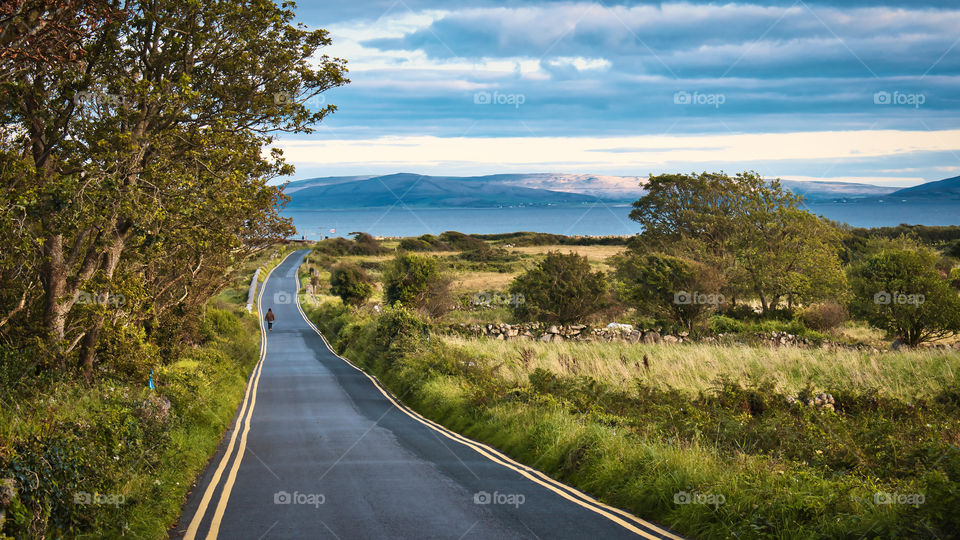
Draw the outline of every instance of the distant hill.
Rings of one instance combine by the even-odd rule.
[[[894,192],[889,196],[900,198],[924,198],[947,199],[960,199],[960,176],[942,180],[930,182],[921,185],[903,189]]]
[[[379,176],[352,176],[316,178],[288,183],[285,192],[292,197],[288,208],[360,208],[392,206],[401,198],[404,204],[411,207],[487,207],[510,206],[575,205],[600,201],[610,204],[629,204],[643,195],[646,177],[548,173],[504,174],[465,177],[445,176],[425,176],[409,172]],[[891,197],[914,198],[960,198],[960,176],[905,189],[858,183],[819,181],[781,180],[783,186],[810,201],[824,201]]]
[[[490,181],[488,177],[436,177],[405,173],[383,176],[342,178],[338,177],[314,179],[290,183],[284,191],[292,197],[288,208],[321,208],[334,209],[388,207],[399,203],[411,207],[483,207],[516,206],[575,205],[596,202],[598,197],[591,195],[514,186],[504,182]]]
[[[869,184],[842,182],[781,180],[781,184],[795,194],[804,196],[808,200],[814,201],[818,200],[851,199],[884,196],[891,194],[900,188],[879,186]]]

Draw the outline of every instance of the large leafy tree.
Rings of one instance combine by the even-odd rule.
[[[851,306],[853,312],[911,346],[952,335],[960,331],[960,299],[956,290],[951,287],[947,278],[941,275],[936,268],[937,255],[930,249],[919,246],[904,248],[891,243],[861,261],[850,269],[850,277],[854,296]]]
[[[723,173],[679,174],[652,176],[646,186],[647,194],[635,202],[630,217],[643,225],[643,233],[630,243],[635,252],[658,251],[697,261],[722,272],[726,286],[724,291],[731,299],[746,295],[759,299],[764,311],[776,308],[782,301],[801,302],[845,296],[846,285],[840,262],[841,236],[833,225],[801,208],[802,199],[786,190],[777,181],[767,182],[756,173],[748,172],[731,177]]]
[[[294,23],[291,4],[278,5],[267,0],[161,0],[124,3],[116,6],[123,15],[77,35],[81,61],[64,63],[57,69],[19,69],[1,85],[0,111],[5,129],[2,139],[3,241],[12,248],[1,257],[3,317],[17,311],[2,330],[24,333],[36,328],[54,365],[61,365],[74,350],[81,350],[80,360],[89,375],[104,319],[124,319],[127,324],[160,324],[166,313],[181,318],[205,300],[221,284],[224,270],[243,257],[292,232],[291,223],[277,215],[285,196],[268,181],[293,171],[278,151],[264,152],[279,132],[305,132],[335,109],[332,105],[312,111],[302,103],[319,93],[346,82],[344,61],[314,54],[331,40],[324,30],[308,30]],[[83,292],[119,292],[127,304],[77,308]],[[21,309],[13,291],[27,291]]]

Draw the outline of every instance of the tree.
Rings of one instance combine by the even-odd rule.
[[[615,259],[616,276],[621,282],[620,298],[626,303],[636,308],[639,313],[676,322],[690,330],[707,315],[726,300],[721,292],[723,282],[719,272],[701,263],[658,253],[643,255],[632,253]]]
[[[786,190],[777,181],[767,182],[755,173],[749,172],[730,177],[722,173],[682,174],[651,176],[647,186],[647,194],[635,202],[630,217],[643,225],[644,232],[630,242],[634,252],[659,251],[702,263],[721,272],[727,285],[724,290],[727,296],[751,295],[759,300],[765,312],[777,308],[781,301],[802,302],[844,296],[846,287],[840,261],[841,237],[835,226],[800,208],[802,199]]]
[[[450,279],[440,272],[436,259],[432,257],[407,253],[401,253],[388,263],[383,273],[383,278],[386,302],[391,305],[397,302],[404,306],[422,309],[432,315],[437,315],[449,309],[449,293]]]
[[[960,331],[960,298],[957,293],[935,268],[937,256],[932,250],[918,246],[910,250],[888,245],[850,269],[850,277],[854,295],[851,307],[853,313],[864,318],[873,325],[886,331],[910,346],[948,336]]]
[[[292,232],[292,222],[278,215],[287,198],[269,180],[293,172],[279,151],[263,152],[275,132],[307,132],[336,108],[331,105],[317,111],[306,109],[303,101],[345,82],[343,61],[313,54],[331,41],[324,30],[307,30],[295,24],[288,4],[173,0],[144,3],[130,3],[123,15],[75,36],[84,61],[66,63],[55,70],[35,68],[15,70],[0,93],[0,159],[11,166],[0,168],[4,187],[0,194],[4,249],[0,266],[2,289],[30,292],[18,312],[16,297],[0,291],[5,316],[17,311],[1,328],[7,332],[16,321],[20,340],[37,328],[53,364],[61,367],[78,346],[85,374],[91,371],[100,331],[107,319],[160,327],[166,315],[191,315],[224,281],[224,269]],[[124,309],[90,309],[76,305],[79,292],[116,291],[120,288],[129,293]],[[12,271],[21,260],[30,268]]]
[[[509,288],[510,292],[517,298],[523,298],[524,302],[516,302],[513,307],[515,314],[522,319],[565,324],[582,322],[589,316],[606,308],[609,304],[606,298],[608,286],[605,275],[599,271],[593,272],[588,259],[575,253],[549,252],[545,259],[513,280]]]
[[[342,263],[334,266],[331,270],[330,284],[332,293],[340,297],[345,304],[356,306],[363,305],[373,294],[374,290],[372,281],[360,267],[354,264]]]

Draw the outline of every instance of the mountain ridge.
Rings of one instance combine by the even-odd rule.
[[[469,176],[435,176],[412,173],[396,173],[385,175],[363,175],[320,177],[290,182],[283,189],[291,198],[289,208],[361,208],[403,205],[411,207],[492,207],[515,206],[578,205],[593,203],[630,204],[643,195],[646,177],[551,173],[528,173]],[[780,180],[784,187],[810,201],[833,201],[893,197],[916,198],[960,198],[960,176],[907,188],[902,188],[843,182]]]

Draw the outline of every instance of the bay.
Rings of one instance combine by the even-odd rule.
[[[568,235],[631,235],[640,232],[640,225],[628,218],[631,206],[598,203],[594,205],[481,208],[413,208],[403,207],[338,210],[285,210],[282,215],[293,218],[299,236],[314,240],[329,236],[347,236],[350,232],[361,231],[377,236],[418,236],[424,234],[439,234],[448,230],[484,234],[529,231]],[[807,203],[808,209],[827,218],[859,227],[895,226],[902,223],[929,225],[960,225],[960,201],[864,199],[844,202],[816,201]]]

